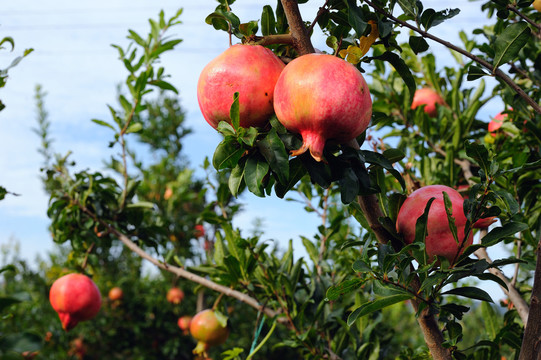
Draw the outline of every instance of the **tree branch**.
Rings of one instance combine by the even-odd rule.
[[[526,324],[528,320],[529,308],[526,302],[511,283],[507,277],[497,268],[489,268],[489,272],[497,276],[506,284],[508,289],[500,286],[503,292],[508,296],[510,300],[514,305],[523,323]],[[480,259],[485,259],[489,263],[493,263],[489,256],[485,248],[481,248],[474,252],[475,256]]]
[[[475,62],[489,70],[491,74],[499,78],[509,86],[533,108],[536,113],[541,114],[541,106],[535,102],[532,98],[528,96],[524,90],[519,86],[508,76],[498,68],[494,68],[489,62],[449,42],[435,36],[417,27],[399,19],[390,14],[383,9],[373,3],[369,0],[362,0],[376,11],[391,20],[418,33],[423,36],[441,44],[469,58]]]
[[[295,0],[281,0],[282,5],[289,25],[291,35],[293,38],[293,45],[298,51],[299,55],[303,55],[316,52],[312,44],[307,30],[301,16],[297,1]]]
[[[530,310],[527,323],[526,324],[519,360],[541,360],[541,235],[540,235],[536,252],[537,258],[536,267],[534,275],[534,280],[530,303]]]

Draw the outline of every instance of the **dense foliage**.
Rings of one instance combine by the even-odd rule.
[[[205,22],[247,44],[265,44],[285,62],[313,51],[309,39],[317,25],[326,38],[327,52],[344,58],[367,76],[373,103],[370,128],[356,139],[360,145],[327,143],[321,162],[306,153],[292,158],[288,153],[299,148],[303,139],[285,128],[274,115],[265,127],[241,128],[238,95],[230,108],[230,123],[221,122],[216,129],[224,136],[211,159],[204,162],[207,179],[196,179],[182,152],[182,139],[189,134],[177,94],[158,58],[181,44],[181,40],[168,37],[170,27],[178,26],[182,11],[167,19],[163,12],[151,24],[147,37],[129,30],[130,47],[115,46],[128,74],[108,120],[92,120],[112,130],[111,156],[106,169],[73,172],[71,156],[52,154],[42,93],[38,91],[39,128],[45,160],[43,182],[49,197],[50,232],[59,250],[34,271],[18,258],[3,276],[5,294],[27,293],[26,300],[10,310],[12,315],[0,324],[2,351],[12,335],[31,330],[32,345],[12,347],[19,353],[37,350],[35,334],[43,339],[37,358],[190,359],[196,342],[177,327],[177,318],[211,307],[232,332],[225,344],[207,349],[194,356],[227,359],[271,358],[292,359],[469,359],[534,358],[541,310],[531,299],[540,295],[541,267],[539,262],[540,222],[541,112],[539,87],[541,80],[541,14],[531,7],[531,1],[490,1],[479,5],[493,24],[475,31],[479,38],[461,32],[462,44],[451,44],[430,34],[430,29],[453,18],[460,9],[425,9],[421,1],[326,0],[314,20],[301,18],[296,1],[284,0],[263,7],[260,20],[240,19],[235,15],[235,1],[220,0]],[[473,232],[477,241],[454,259],[427,257],[425,247],[430,201],[416,222],[415,242],[406,246],[396,228],[397,213],[408,194],[421,187],[434,184],[447,185],[464,193],[465,237]],[[232,222],[242,208],[237,198],[246,191],[260,197],[299,198],[322,221],[313,237],[301,239],[308,257],[298,257],[290,242],[285,249],[265,240],[261,232],[234,228]],[[65,334],[46,300],[51,282],[72,270],[93,276],[104,297],[113,285],[125,290],[121,301],[105,301],[99,316]],[[506,117],[498,131],[488,132],[486,119],[479,117],[481,108],[493,98],[500,99]],[[430,87],[444,100],[433,115],[411,105],[416,89]],[[430,40],[442,43],[449,48],[457,65],[438,65],[438,57],[430,51]],[[509,297],[506,304],[495,304],[491,295],[476,285],[486,281],[497,283]],[[166,302],[167,288],[179,285],[186,295],[180,307]],[[490,260],[485,249],[500,244],[511,250],[507,258]],[[507,279],[499,269],[510,263],[516,267],[514,279]],[[477,220],[497,216],[496,224],[477,229]],[[409,30],[407,43],[399,42],[399,33]],[[452,207],[448,195],[444,203],[449,220]],[[153,271],[145,271],[141,257],[151,262]],[[458,233],[454,221],[449,221],[449,231]],[[486,77],[494,78],[494,86],[487,86]],[[24,357],[11,351],[10,359]]]

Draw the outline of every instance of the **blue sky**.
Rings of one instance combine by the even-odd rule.
[[[171,32],[184,40],[175,51],[165,55],[161,61],[171,76],[171,81],[180,91],[181,104],[187,113],[187,125],[195,132],[186,139],[184,149],[192,168],[199,168],[206,156],[210,157],[221,138],[202,118],[197,104],[196,93],[197,78],[204,65],[228,47],[228,35],[224,32],[218,32],[204,22],[205,17],[215,9],[216,2],[212,0],[186,1],[157,0],[153,1],[129,0],[79,2],[55,0],[39,3],[32,0],[19,0],[4,4],[0,21],[0,37],[13,36],[16,46],[14,53],[0,52],[0,69],[27,48],[35,48],[34,52],[11,71],[7,86],[0,91],[0,97],[7,107],[0,115],[0,185],[22,196],[9,196],[0,203],[0,245],[8,244],[17,239],[20,243],[22,256],[31,262],[39,254],[43,255],[52,248],[52,240],[48,234],[47,199],[39,179],[42,159],[38,153],[39,139],[31,130],[37,125],[33,88],[39,83],[47,93],[45,105],[48,111],[55,151],[62,154],[71,150],[78,169],[88,168],[102,169],[102,160],[113,154],[107,145],[111,138],[111,132],[91,122],[92,118],[110,120],[106,104],[115,105],[116,86],[124,79],[126,73],[111,44],[126,46],[128,29],[132,29],[143,35],[147,33],[149,17],[155,18],[161,9],[171,16],[180,6],[185,10],[179,19],[184,23]],[[263,228],[266,238],[278,239],[284,247],[291,238],[302,256],[300,235],[312,237],[320,223],[316,215],[305,213],[302,204],[272,198],[260,199],[250,194],[242,199],[246,204],[245,211],[236,221],[236,225],[248,231],[256,217],[264,218]],[[435,33],[459,44],[457,33],[462,29],[471,35],[471,29],[486,19],[479,11],[480,2],[472,3],[466,0],[446,1],[424,1],[426,8],[460,7],[462,11],[458,16],[434,29]],[[232,8],[242,21],[259,19],[264,2],[237,0]],[[313,19],[320,4],[313,2],[300,7],[306,19]],[[494,107],[483,109],[487,120],[502,109]],[[327,51],[323,37],[314,38],[315,46]],[[433,51],[448,51],[436,45]],[[447,54],[441,59],[452,61]]]

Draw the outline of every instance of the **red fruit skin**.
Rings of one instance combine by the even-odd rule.
[[[507,119],[508,115],[501,112],[500,112],[489,122],[488,127],[488,131],[493,134],[492,135],[492,136],[496,136],[495,132],[502,126],[503,122]]]
[[[210,346],[214,346],[222,344],[226,341],[229,335],[229,327],[224,327],[219,323],[214,311],[210,309],[206,309],[196,314],[192,319],[190,325],[190,333],[195,339]]]
[[[200,237],[204,237],[205,235],[205,229],[203,225],[199,224],[196,224],[194,228],[194,233],[195,237],[199,238]]]
[[[112,301],[117,301],[122,299],[123,297],[123,290],[119,287],[115,287],[111,288],[108,294],[108,298]]]
[[[443,98],[434,90],[430,88],[421,88],[416,91],[412,102],[411,109],[414,109],[421,105],[425,105],[424,110],[430,117],[437,117],[437,104],[442,105],[445,103]]]
[[[449,228],[443,197],[443,191],[447,193],[452,203],[452,216],[454,217],[459,243],[464,241],[465,224],[467,220],[464,214],[463,207],[463,198],[456,190],[447,186],[439,185],[429,185],[421,188],[410,194],[403,204],[398,214],[396,226],[399,233],[401,233],[406,244],[411,244],[415,239],[415,228],[417,220],[423,213],[427,203],[433,196],[435,198],[429,210],[427,225],[427,236],[425,240],[426,250],[429,257],[442,256],[446,258],[451,262],[455,259],[459,246],[455,240]],[[473,233],[470,233],[466,242],[462,247],[462,251],[473,242]]]
[[[167,301],[174,304],[180,304],[184,297],[184,293],[180,288],[174,287],[170,289],[169,289],[167,294],[166,297]]]
[[[187,316],[183,316],[178,319],[177,324],[181,330],[186,331],[188,331],[190,327],[191,319],[192,321],[192,316],[191,316],[185,315]]]
[[[78,322],[88,320],[96,316],[100,309],[102,300],[99,290],[95,283],[88,276],[73,273],[64,276],[56,280],[51,287],[49,296],[50,302],[53,308],[58,314],[64,330],[68,331],[77,325]]]
[[[331,55],[321,54],[308,54],[299,57],[290,62],[285,68],[277,81],[274,93],[274,107],[277,118],[287,129],[302,136],[303,144],[301,148],[291,153],[294,157],[309,150],[313,158],[318,161],[322,160],[324,146],[327,140],[333,140],[339,143],[345,143],[354,139],[366,130],[369,124],[372,112],[372,102],[368,87],[360,71],[346,61]]]
[[[267,124],[269,117],[274,113],[273,106],[273,95],[275,84],[285,65],[271,50],[259,45],[242,45],[238,44],[230,47],[206,65],[199,77],[197,89],[198,102],[204,118],[213,128],[217,128],[219,121],[231,122],[229,114],[235,91],[239,93],[240,127],[262,127]]]

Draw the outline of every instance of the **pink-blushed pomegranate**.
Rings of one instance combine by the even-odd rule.
[[[488,125],[488,129],[489,133],[491,133],[492,136],[496,136],[495,132],[499,129],[500,129],[502,125],[508,118],[508,114],[501,112],[500,112],[490,121]]]
[[[434,90],[430,88],[421,88],[415,92],[411,106],[411,109],[414,109],[422,105],[425,105],[424,110],[430,117],[437,117],[437,105],[441,105],[445,104],[444,99]]]
[[[200,238],[205,236],[205,229],[203,225],[199,224],[196,224],[194,228],[194,233],[195,237]]]
[[[285,65],[271,50],[259,45],[242,45],[238,44],[230,47],[206,65],[199,77],[197,89],[197,95],[200,108],[205,119],[212,127],[217,128],[219,121],[231,122],[229,114],[235,92],[239,92],[240,127],[262,127],[266,125],[270,117],[274,113],[273,106],[273,93],[276,82]]]
[[[406,244],[411,244],[415,239],[415,230],[417,219],[422,215],[429,200],[433,197],[436,199],[432,202],[428,215],[427,226],[427,236],[425,240],[425,246],[427,254],[431,259],[437,256],[442,256],[452,262],[458,257],[459,245],[455,240],[450,230],[444,203],[443,192],[447,192],[452,204],[452,216],[455,221],[459,243],[463,244],[461,252],[468,246],[472,244],[473,238],[473,233],[470,233],[464,244],[465,226],[467,220],[463,210],[463,198],[458,191],[450,187],[442,185],[429,185],[421,188],[410,194],[401,207],[397,219],[397,230],[403,237]]]
[[[198,345],[201,349],[205,345],[210,346],[222,345],[227,339],[229,335],[229,329],[226,325],[225,328],[219,321],[214,311],[210,309],[206,309],[196,314],[192,319],[190,323],[190,334],[198,341]],[[199,345],[200,342],[203,345]]]
[[[367,84],[359,70],[347,62],[332,55],[320,54],[308,54],[299,57],[290,62],[285,68],[277,81],[274,93],[274,107],[277,118],[287,129],[302,136],[303,142],[301,148],[292,152],[292,156],[297,156],[309,150],[313,158],[318,161],[322,160],[324,147],[328,139],[341,143],[346,143],[354,139],[366,130],[369,124],[372,112],[372,102]]]
[[[179,317],[179,318],[177,322],[178,327],[184,332],[182,333],[188,334],[190,326],[191,320],[192,320],[192,316],[186,315]]]
[[[51,287],[49,296],[50,302],[53,308],[58,314],[64,330],[69,331],[79,323],[77,322],[88,320],[96,316],[100,309],[102,300],[101,295],[97,286],[89,277],[82,274],[73,273],[61,277],[55,281]]]
[[[173,287],[168,290],[166,297],[167,301],[173,304],[180,304],[184,297],[184,293],[181,289],[177,287]]]

